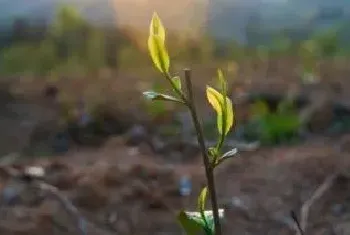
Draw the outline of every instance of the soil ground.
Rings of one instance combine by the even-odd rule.
[[[309,199],[317,188],[331,175],[338,172],[342,174],[322,196],[311,205],[307,226],[307,234],[348,234],[350,228],[347,221],[350,215],[349,192],[349,180],[346,173],[350,170],[349,134],[336,139],[319,138],[294,147],[265,148],[252,152],[240,152],[236,158],[219,168],[216,179],[219,202],[221,206],[227,208],[224,224],[225,234],[295,234],[289,214],[292,209],[298,214],[303,203]],[[87,234],[179,234],[180,229],[175,220],[175,214],[183,206],[190,209],[195,209],[196,195],[204,181],[200,155],[193,164],[171,165],[164,160],[145,153],[137,153],[136,149],[124,146],[118,140],[98,150],[80,150],[72,151],[63,156],[56,156],[52,159],[45,159],[25,161],[23,165],[41,165],[50,170],[47,181],[62,190],[93,225],[89,225]],[[0,227],[3,234],[77,234],[75,218],[67,219],[68,214],[57,202],[49,198],[41,199],[27,190],[22,192],[22,196],[10,204],[4,205],[1,210],[2,221]],[[191,177],[193,185],[193,194],[188,198],[181,197],[177,191],[180,178],[184,174]],[[3,181],[2,187],[14,187],[14,182]]]
[[[58,188],[61,194],[67,197],[81,213],[80,221],[70,215],[59,202],[36,191],[29,185],[5,176],[1,176],[2,201],[0,212],[0,233],[21,235],[62,234],[80,234],[83,229],[88,234],[181,234],[181,229],[175,218],[176,212],[182,208],[194,210],[196,205],[196,196],[205,182],[200,154],[191,156],[192,160],[176,164],[163,155],[155,154],[149,147],[142,145],[131,147],[127,145],[124,136],[113,136],[100,148],[75,147],[63,155],[35,158],[21,158],[1,168],[7,168],[13,165],[19,169],[32,165],[42,165],[47,171],[46,182]],[[216,173],[216,181],[219,204],[227,210],[223,226],[225,234],[297,234],[290,216],[291,209],[299,215],[303,205],[324,182],[327,178],[335,174],[342,175],[335,178],[330,187],[311,206],[307,221],[306,234],[337,235],[350,233],[350,191],[348,174],[350,167],[350,133],[336,136],[314,136],[297,145],[289,146],[265,147],[250,151],[240,151],[236,157],[219,167]],[[254,82],[245,81],[243,87],[247,87],[251,90],[262,88],[261,84],[275,84],[275,89],[282,92],[297,79],[278,80],[284,75],[263,81],[255,78],[260,73],[247,75],[248,71],[245,76],[252,78]],[[192,179],[193,193],[187,198],[181,197],[178,191],[180,179],[184,174]],[[139,99],[129,92],[130,85],[123,88],[116,88],[118,96],[130,94],[118,103]],[[120,75],[116,83],[120,85],[130,84],[133,80],[133,75]],[[20,148],[25,140],[23,129],[13,131],[13,139],[24,138],[16,146]],[[346,81],[342,80],[342,101],[346,101],[345,95],[348,88]],[[30,89],[30,85],[25,85],[34,95],[40,86]],[[5,127],[16,126],[13,122],[0,124]],[[348,74],[344,69],[339,72],[337,78]],[[18,197],[9,197],[13,191],[17,191]],[[289,74],[283,67],[283,74]],[[7,120],[14,119],[7,116]]]

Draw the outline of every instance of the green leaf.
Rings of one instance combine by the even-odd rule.
[[[167,73],[169,72],[170,62],[169,56],[165,46],[165,30],[163,25],[157,13],[154,13],[151,21],[148,42],[148,48],[153,62],[157,69],[163,73]]]
[[[214,147],[209,147],[208,150],[208,155],[210,158],[214,158],[218,156],[218,154],[219,154],[217,149]]]
[[[236,155],[238,151],[237,148],[235,148],[227,152],[220,157],[215,164],[215,167],[219,165],[226,160]]]
[[[207,198],[208,188],[206,187],[204,187],[201,192],[198,198],[198,208],[201,213],[204,212],[205,208],[206,198]]]
[[[217,73],[218,79],[220,83],[221,87],[221,93],[223,97],[227,97],[227,86],[222,70],[218,69]],[[223,111],[222,118],[222,130],[226,130],[228,115],[227,117],[228,112],[227,99],[225,98],[223,98],[222,113]],[[217,146],[218,149],[220,149],[225,139],[226,134],[227,134],[226,132],[222,132],[218,143]],[[214,160],[217,161],[217,159]]]
[[[186,212],[186,213],[188,217],[189,218],[195,221],[202,226],[204,230],[206,235],[210,235],[215,234],[215,228],[213,216],[213,211],[211,210],[207,210],[203,212],[205,220],[202,219],[202,217],[201,213],[197,212]],[[222,219],[224,218],[224,209],[219,209],[219,218]]]
[[[152,16],[151,24],[150,25],[149,34],[152,35],[158,35],[161,39],[164,44],[165,38],[165,29],[162,23],[160,18],[156,12],[154,12]]]
[[[189,216],[186,212],[182,211],[181,210],[177,217],[178,220],[185,231],[187,235],[197,235],[203,232],[204,230],[204,223],[200,220],[193,218],[195,217]]]
[[[181,84],[181,78],[178,76],[176,76],[172,78],[172,82],[173,84],[176,88],[176,90],[177,88],[180,92],[182,87]]]
[[[160,100],[176,102],[181,103],[183,104],[184,102],[183,101],[176,98],[172,96],[159,93],[152,91],[145,91],[147,92],[143,92],[143,94],[147,99],[152,100]]]
[[[218,78],[222,89],[222,93],[225,97],[227,94],[227,84],[223,74],[222,70],[218,69],[217,74],[218,74]]]
[[[210,164],[214,166],[215,166],[215,162],[216,163],[219,156],[219,154],[217,146],[215,147],[209,147],[207,152],[208,154],[208,156],[210,160]]]
[[[163,73],[167,73],[169,72],[170,62],[169,56],[167,51],[165,47],[165,45],[160,36],[156,35],[150,35],[148,41],[148,48],[153,62],[156,67],[159,71]]]
[[[208,217],[208,215],[206,219],[207,223],[207,227],[208,231],[207,233],[211,234],[215,234],[215,226],[213,217]]]
[[[205,217],[204,213],[206,201],[207,197],[208,189],[207,187],[204,187],[201,192],[198,198],[198,208],[200,212],[202,218],[206,225],[207,226],[206,218]]]
[[[228,97],[224,96],[213,88],[209,86],[207,86],[206,92],[207,98],[209,102],[217,113],[217,126],[218,132],[222,135],[226,135],[229,131],[233,124],[234,119],[232,103],[230,99]],[[225,121],[225,126],[224,128],[223,121]],[[223,118],[225,114],[226,118]],[[224,97],[226,98],[224,101]],[[226,110],[226,112],[223,111]]]

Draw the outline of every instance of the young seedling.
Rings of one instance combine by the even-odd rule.
[[[182,210],[178,215],[178,219],[186,233],[190,235],[204,234],[209,235],[221,235],[220,219],[224,218],[224,210],[218,208],[214,178],[214,169],[227,159],[235,155],[238,150],[234,149],[226,153],[222,153],[222,148],[226,136],[233,125],[234,119],[233,109],[231,100],[227,96],[227,83],[221,70],[218,70],[218,79],[222,89],[218,91],[208,85],[206,88],[206,95],[209,102],[217,114],[217,121],[218,139],[216,145],[211,147],[206,147],[203,131],[199,120],[194,102],[194,97],[191,76],[191,71],[187,69],[184,70],[184,76],[187,93],[183,92],[182,81],[179,76],[172,76],[170,72],[170,61],[168,52],[165,43],[165,38],[166,34],[165,29],[157,13],[154,13],[150,25],[150,29],[148,41],[148,46],[149,52],[155,67],[159,70],[172,87],[174,95],[163,94],[156,91],[147,91],[143,93],[146,98],[155,101],[164,101],[175,102],[186,106],[190,112],[195,128],[198,142],[200,147],[207,180],[207,186],[202,189],[198,199],[198,211],[190,212]],[[206,210],[206,201],[208,193],[211,200],[212,210]]]

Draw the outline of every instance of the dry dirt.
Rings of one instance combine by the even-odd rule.
[[[172,165],[161,159],[149,154],[148,149],[125,146],[119,138],[113,138],[102,149],[96,150],[75,149],[63,156],[56,156],[50,159],[27,160],[14,164],[17,169],[30,165],[42,165],[47,171],[46,182],[58,188],[62,195],[67,196],[89,222],[86,228],[87,234],[180,234],[180,228],[175,220],[175,213],[183,207],[195,209],[196,195],[204,181],[200,155],[194,163],[179,165]],[[342,174],[321,197],[312,204],[307,226],[307,234],[349,234],[350,228],[347,223],[350,213],[349,194],[350,190],[347,175],[350,165],[350,154],[349,150],[350,136],[344,136],[336,139],[319,138],[305,143],[297,147],[287,147],[265,148],[252,152],[240,152],[235,158],[218,168],[216,181],[220,205],[227,209],[224,224],[225,234],[295,234],[289,213],[293,210],[299,213],[302,204],[309,199],[326,178],[338,171]],[[0,212],[1,219],[0,228],[1,234],[79,234],[76,218],[72,217],[57,200],[41,195],[29,187],[3,176],[1,186],[3,194],[2,206]],[[190,176],[193,182],[193,195],[189,198],[182,198],[178,192],[179,177],[184,174]],[[5,200],[4,192],[14,188],[21,188],[20,196],[11,200]]]
[[[0,186],[2,194],[0,212],[0,233],[6,235],[89,234],[134,234],[182,234],[181,229],[175,220],[176,212],[182,208],[195,209],[196,203],[196,196],[205,182],[200,156],[190,156],[194,160],[179,164],[175,164],[165,157],[158,156],[146,146],[131,147],[126,145],[124,137],[111,137],[101,148],[75,148],[63,155],[18,160],[14,163],[0,167],[7,169],[11,167],[21,170],[30,165],[42,165],[46,170],[45,182],[57,187],[61,195],[67,197],[81,214],[79,218],[72,216],[56,198],[44,194],[30,183],[0,174]],[[218,168],[216,174],[216,181],[219,204],[226,209],[226,216],[223,222],[224,234],[256,235],[263,234],[297,234],[289,211],[294,210],[299,216],[301,208],[328,177],[339,173],[330,186],[311,206],[307,221],[306,234],[325,235],[333,235],[350,234],[350,191],[348,174],[350,167],[350,134],[334,137],[315,137],[296,146],[263,147],[254,151],[239,151],[238,155]],[[281,61],[267,75],[264,66],[242,70],[233,91],[236,95],[246,90],[276,90],[282,92],[289,88],[289,84],[299,83],[293,74],[295,69],[290,62]],[[118,104],[130,107],[132,101],[139,102],[139,90],[130,84],[136,84],[137,76],[132,75],[110,80],[96,89],[96,82],[87,85],[99,95],[118,96]],[[336,98],[347,102],[348,81],[341,79],[349,74],[348,66],[344,65],[324,75],[327,84],[323,87],[330,87],[328,83],[342,82],[341,90]],[[12,133],[12,138],[19,142],[14,148],[20,148],[27,139],[23,127],[16,125],[12,117],[1,117],[8,122],[0,124],[3,133]],[[180,178],[184,175],[190,176],[193,186],[192,195],[188,198],[181,197],[178,190]],[[24,82],[15,85],[17,93],[22,93],[24,86],[30,94],[37,94],[43,86],[37,83],[31,86]],[[198,72],[194,71],[197,85],[209,80],[207,73],[215,74],[215,69],[211,68],[206,71]],[[80,85],[78,80],[67,85],[74,93]],[[14,142],[4,137],[1,146],[11,148],[7,142]],[[205,74],[206,78],[202,80],[201,74]],[[202,86],[197,89],[203,91]]]

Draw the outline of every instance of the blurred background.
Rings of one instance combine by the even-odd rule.
[[[229,94],[234,104],[235,116],[235,127],[229,134],[225,149],[238,148],[238,155],[216,171],[219,204],[227,210],[224,226],[225,234],[295,234],[295,227],[289,215],[290,209],[297,212],[329,175],[342,174],[342,180],[334,180],[329,191],[313,204],[308,218],[307,234],[350,234],[350,207],[348,174],[350,163],[350,92],[350,45],[350,2],[346,0],[178,0],[174,2],[161,0],[0,0],[0,187],[1,191],[0,234],[182,234],[174,213],[182,208],[195,209],[197,193],[205,183],[201,159],[193,126],[186,110],[176,105],[159,102],[150,103],[141,96],[143,91],[151,90],[171,92],[167,83],[154,67],[148,53],[147,42],[150,21],[154,10],[158,13],[167,31],[166,43],[171,59],[171,74],[183,76],[183,68],[191,68],[196,100],[208,146],[215,144],[217,136],[215,115],[205,98],[205,84],[217,86],[216,69],[222,69],[229,84]],[[26,168],[33,165],[42,167],[45,171],[44,181],[56,187],[80,210],[82,215],[70,217],[58,202],[44,196],[24,183],[2,173],[9,168],[24,172]],[[81,221],[87,221],[86,227],[82,226]]]

